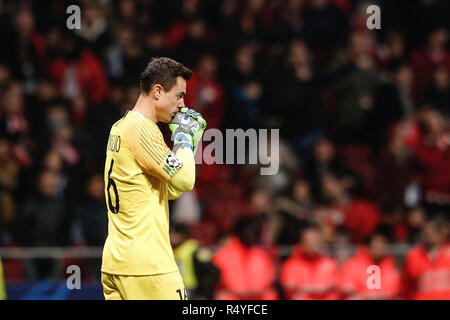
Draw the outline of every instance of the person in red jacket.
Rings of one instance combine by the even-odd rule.
[[[340,269],[338,285],[341,299],[365,300],[384,299],[398,299],[401,287],[401,278],[400,273],[397,268],[393,257],[387,255],[387,240],[385,236],[375,232],[368,241],[368,247],[362,246],[357,249],[356,255],[348,260]]]
[[[76,98],[81,94],[86,97],[89,103],[94,104],[100,104],[106,99],[108,92],[108,80],[103,65],[90,50],[84,49],[80,39],[77,38],[69,33],[63,43],[64,52],[64,56],[57,57],[50,65],[50,73],[53,80],[57,83],[60,93],[67,98]]]
[[[281,273],[281,284],[283,288],[284,294],[287,299],[303,300],[328,299],[335,299],[334,288],[336,279],[337,265],[335,261],[322,253],[324,242],[323,237],[319,230],[315,227],[309,227],[303,231],[300,244],[294,247],[292,256],[283,263]]]
[[[217,65],[217,59],[212,55],[206,54],[201,56],[196,66],[194,75],[187,85],[187,92],[185,98],[184,97],[186,105],[195,106],[198,111],[208,119],[208,128],[222,129],[222,125],[224,108],[224,95],[222,86],[216,81]]]
[[[256,246],[254,244],[258,230],[255,221],[251,218],[241,218],[236,224],[234,229],[234,234],[228,238],[225,245],[215,253],[212,262],[220,269],[220,281],[216,290],[215,296],[217,300],[274,300],[278,298],[277,294],[273,287],[275,279],[275,269],[274,264],[268,253]]]
[[[448,239],[448,224],[446,225],[444,221],[439,218],[435,218],[426,222],[422,234],[422,244],[415,246],[408,254],[406,258],[404,267],[403,296],[404,299],[422,300],[450,300],[450,245]]]

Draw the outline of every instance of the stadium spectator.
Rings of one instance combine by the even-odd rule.
[[[262,108],[261,104],[264,92],[263,84],[258,79],[250,79],[241,85],[235,86],[232,92],[232,99],[231,104],[234,105],[236,118],[234,121],[236,126],[244,129],[261,127],[262,123]]]
[[[92,49],[97,56],[101,56],[103,53],[110,40],[109,24],[105,16],[105,12],[103,8],[98,4],[94,2],[86,2],[81,13],[82,15],[80,20],[81,22],[81,28],[75,30],[75,33],[81,37]]]
[[[280,279],[284,292],[285,298],[295,300],[326,300],[335,298],[334,289],[336,281],[337,265],[333,259],[323,253],[324,245],[323,237],[318,228],[310,227],[303,230],[300,244],[294,247],[292,255],[283,263],[281,271]]]
[[[432,79],[433,70],[436,66],[443,65],[450,72],[450,53],[446,46],[448,39],[448,31],[443,27],[439,28],[436,28],[430,31],[426,45],[422,48],[415,50],[411,55],[411,63],[414,73],[414,94],[416,101],[420,101],[423,96],[426,86]]]
[[[336,101],[336,107],[333,113],[335,118],[332,123],[335,128],[337,140],[343,143],[364,143],[368,133],[366,127],[368,123],[370,113],[374,106],[375,100],[375,92],[377,87],[380,83],[380,78],[377,71],[377,66],[371,49],[371,44],[366,34],[356,30],[350,37],[347,56],[341,65],[337,65],[330,78],[339,78],[339,81],[333,81],[329,89]]]
[[[261,8],[264,1],[257,1],[241,2],[232,0],[230,1],[224,1],[221,9],[220,22],[218,30],[225,56],[230,56],[236,47],[237,47],[244,43],[259,42],[264,38],[264,26],[261,17]]]
[[[217,59],[213,55],[205,54],[198,59],[197,66],[194,70],[194,75],[187,85],[187,92],[185,98],[184,97],[186,105],[195,106],[197,111],[201,113],[206,118],[208,118],[208,127],[211,128],[222,129],[221,125],[223,121],[224,106],[223,105],[223,90],[221,85],[217,82],[216,77],[218,65]]]
[[[103,176],[100,174],[95,174],[89,178],[86,184],[84,200],[83,202],[77,204],[73,211],[73,215],[71,225],[78,227],[73,235],[75,243],[84,243],[90,246],[101,246],[103,245],[107,235],[107,216],[105,216],[106,209],[106,205],[104,197],[104,185]]]
[[[280,245],[296,245],[299,241],[299,230],[303,229],[313,218],[314,204],[315,206],[314,200],[312,196],[310,184],[307,180],[301,178],[296,180],[287,194],[278,196],[275,201],[275,205],[277,210],[275,228],[275,242]]]
[[[258,231],[255,241],[256,245],[263,248],[268,248],[275,244],[276,228],[276,217],[273,208],[273,198],[270,193],[263,189],[256,189],[251,192],[249,199],[249,215],[253,217]]]
[[[49,171],[57,177],[56,193],[58,197],[66,195],[66,190],[69,180],[69,175],[65,172],[62,158],[60,156],[55,150],[50,149],[36,154],[36,160],[41,159],[31,167],[21,171],[18,180],[18,186],[15,194],[17,199],[25,198],[29,195],[34,193],[36,189],[34,184],[29,182],[37,181],[39,174],[43,171]]]
[[[320,102],[320,81],[314,71],[314,56],[309,47],[304,41],[298,40],[294,40],[289,43],[289,47],[285,62],[281,70],[284,74],[279,78],[283,81],[275,86],[280,86],[281,95],[280,107],[271,112],[281,119],[281,127],[280,134],[302,151],[303,156],[309,148],[323,133],[326,119],[322,105]],[[291,116],[296,113],[296,117]]]
[[[25,114],[27,109],[24,94],[24,87],[18,82],[12,82],[8,87],[3,97],[0,122],[0,129],[9,141],[13,142],[12,149],[15,160],[20,167],[26,167],[30,166],[32,162],[31,155],[29,151],[29,147],[31,142],[29,138],[30,128],[28,120]]]
[[[63,37],[62,51],[62,55],[56,57],[50,64],[50,74],[57,85],[62,96],[66,98],[71,98],[81,93],[86,96],[89,102],[93,104],[101,104],[106,98],[108,91],[108,80],[103,65],[93,53],[82,44],[81,40],[70,32]]]
[[[26,246],[55,246],[67,244],[67,225],[65,224],[67,216],[64,204],[64,199],[61,194],[58,194],[59,178],[55,173],[45,170],[39,173],[37,184],[37,192],[35,196],[31,196],[25,200],[22,204],[21,210],[15,222],[19,232],[17,242]]]
[[[322,177],[322,191],[330,209],[327,219],[329,224],[335,228],[341,226],[345,227],[349,234],[350,238],[353,243],[361,243],[374,232],[380,221],[380,213],[378,208],[372,203],[366,199],[353,197],[348,190],[347,182],[341,177],[328,173]]]
[[[357,251],[356,255],[350,259],[341,267],[338,277],[338,281],[339,293],[342,299],[360,300],[387,299],[391,300],[399,298],[401,287],[401,276],[395,262],[394,257],[388,255],[388,241],[386,237],[379,233],[373,233],[370,238],[367,246],[360,246]],[[375,265],[378,269],[373,268]]]
[[[408,225],[408,243],[416,245],[420,243],[421,239],[421,233],[423,229],[424,225],[426,221],[426,214],[423,208],[419,206],[410,209],[407,215]]]
[[[16,79],[20,79],[24,86],[24,90],[28,93],[34,93],[37,81],[44,72],[46,48],[43,38],[35,27],[35,19],[32,11],[27,6],[23,6],[18,12],[14,20],[14,28],[12,31],[12,45],[9,50],[5,50],[4,56],[7,55],[8,65],[11,69]]]
[[[349,24],[345,13],[331,1],[327,0],[313,0],[305,9],[303,13],[305,28],[305,35],[313,50],[319,52],[325,56],[331,53],[331,49],[342,46],[348,36],[349,28]]]
[[[429,85],[424,95],[424,104],[429,104],[435,107],[448,118],[450,115],[450,71],[444,65],[440,65],[435,68],[433,74],[433,80]]]
[[[391,31],[386,36],[385,43],[381,44],[377,53],[378,57],[380,61],[380,67],[385,70],[385,74],[389,74],[389,71],[394,69],[393,68],[397,65],[401,64],[402,61],[405,61],[407,52],[406,51],[406,42],[404,36],[400,32],[396,31]]]
[[[187,22],[185,26],[185,31],[184,36],[181,40],[176,46],[175,56],[176,58],[185,60],[187,65],[191,66],[195,66],[199,62],[199,58],[206,53],[214,50],[214,46],[212,40],[213,37],[208,29],[208,27],[205,22],[200,16],[195,17],[187,18]]]
[[[322,177],[328,173],[347,177],[346,179],[348,184],[352,184],[352,173],[336,152],[336,148],[332,141],[328,138],[325,137],[318,140],[313,146],[311,159],[303,165],[303,170],[305,177],[311,184],[312,197],[317,200],[322,200],[323,196],[321,193],[321,183]]]
[[[80,158],[79,151],[73,144],[74,132],[69,113],[67,111],[62,105],[56,105],[47,109],[47,121],[49,125],[49,129],[50,145],[58,154],[68,166],[73,166],[77,164]]]
[[[370,132],[369,137],[369,141],[376,151],[380,150],[381,146],[387,143],[388,131],[391,126],[403,119],[412,117],[415,109],[415,105],[412,94],[413,78],[411,67],[404,62],[400,62],[399,64],[393,67],[392,76],[392,80],[386,83],[381,83],[376,89],[374,96],[374,104],[369,116],[370,118],[368,131]]]
[[[120,24],[129,25],[133,25],[131,24],[135,23],[135,19],[137,14],[138,7],[137,2],[130,0],[121,0],[115,8],[116,10],[114,18],[114,21],[116,21]]]
[[[387,238],[389,242],[395,242],[402,243],[407,241],[408,235],[408,230],[407,213],[407,209],[401,205],[399,205],[394,202],[386,205],[381,208],[380,219],[379,225],[377,227],[378,232],[382,234]]]
[[[291,39],[301,37],[304,31],[304,18],[302,14],[305,6],[305,2],[301,0],[290,0],[285,2],[282,6],[278,8],[277,14],[275,14],[275,21],[273,29],[273,40],[281,43],[285,43],[291,40]]]
[[[337,249],[335,248],[340,246],[336,243],[340,238],[341,244],[346,243],[348,247],[351,242],[350,236],[345,228],[342,224],[342,213],[336,210],[332,207],[322,204],[317,204],[313,209],[311,222],[317,225],[318,228],[321,232],[326,246],[331,250]]]
[[[421,127],[422,138],[415,150],[415,159],[417,167],[417,172],[419,176],[419,182],[422,192],[424,200],[433,206],[438,207],[448,208],[450,204],[450,135],[448,125],[448,120],[438,110],[431,108],[424,108],[419,115],[419,123]]]
[[[14,223],[15,235],[15,242],[23,246],[30,247],[36,247],[63,246],[68,244],[69,226],[69,219],[64,202],[64,198],[57,194],[58,188],[59,178],[55,173],[48,171],[43,171],[39,174],[38,181],[37,192],[35,196],[31,196],[24,201],[21,210]],[[30,261],[31,265],[28,276],[32,279],[41,279],[55,276],[57,271],[56,261],[51,258],[37,258]]]
[[[375,187],[377,202],[380,207],[395,203],[402,203],[405,199],[405,193],[408,185],[412,182],[414,170],[411,153],[406,143],[405,134],[405,127],[402,123],[398,123],[391,129],[389,141],[380,155],[377,160],[376,166],[375,183]]]
[[[14,191],[16,190],[18,181],[19,168],[13,158],[11,150],[11,145],[7,139],[0,137],[0,243],[6,242],[7,232],[10,228],[10,224],[14,220],[16,212],[16,204],[14,196]]]
[[[193,300],[213,299],[214,295],[214,290],[220,278],[220,272],[218,268],[211,263],[213,252],[208,248],[200,245],[196,240],[191,237],[187,226],[183,224],[176,224],[171,227],[170,235],[172,247],[174,248],[174,256],[186,287],[189,300]]]
[[[115,83],[116,82],[123,86],[131,86],[135,85],[135,79],[140,76],[141,71],[145,68],[147,62],[146,53],[140,40],[139,35],[133,26],[134,25],[120,25],[116,27],[114,41],[109,46],[106,53],[107,59],[108,72]]]
[[[450,299],[450,247],[448,241],[448,222],[446,225],[445,220],[435,218],[426,222],[422,232],[422,243],[414,247],[408,254],[405,261],[403,275],[403,298],[417,300],[432,300],[441,299],[446,300]]]
[[[220,269],[220,281],[216,289],[215,298],[221,300],[270,300],[277,299],[277,294],[274,289],[275,275],[275,269],[270,256],[262,249],[255,245],[257,233],[257,226],[252,218],[242,218],[236,222],[234,229],[234,233],[227,239],[225,244],[214,254],[213,263]]]
[[[258,45],[253,43],[248,43],[236,48],[233,54],[233,58],[230,66],[224,65],[231,70],[224,77],[226,93],[225,98],[225,102],[227,106],[224,119],[226,128],[241,128],[245,129],[254,127],[258,122],[261,115],[258,103],[263,93],[263,87],[259,80],[261,78],[259,65],[256,57],[258,50]]]

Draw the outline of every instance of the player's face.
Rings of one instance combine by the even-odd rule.
[[[186,80],[179,76],[175,85],[167,92],[163,90],[161,94],[157,108],[157,117],[160,122],[170,123],[173,118],[178,111],[184,106],[184,96],[186,93]]]

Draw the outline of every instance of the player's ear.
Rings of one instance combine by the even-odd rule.
[[[164,91],[163,87],[159,84],[155,84],[157,85],[154,85],[152,89],[154,98],[156,99],[154,100],[159,100],[161,97],[163,91]]]

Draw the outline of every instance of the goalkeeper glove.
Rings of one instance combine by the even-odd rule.
[[[169,127],[172,133],[172,139],[174,142],[174,154],[181,148],[190,148],[195,155],[196,150],[206,128],[207,123],[201,114],[192,109],[190,109],[183,107],[174,117],[169,125]]]

